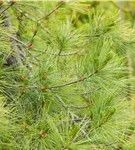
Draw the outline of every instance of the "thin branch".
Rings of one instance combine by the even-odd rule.
[[[102,122],[98,125],[89,131],[89,133],[90,133],[97,129],[106,123],[106,121],[105,121],[103,122]]]
[[[96,31],[91,35],[90,35],[88,39],[88,40],[79,48],[80,49],[73,53],[76,54],[86,46],[88,42],[93,38],[91,37],[94,37],[96,33]]]
[[[27,44],[23,42],[16,38],[16,37],[8,35],[11,37],[11,38],[15,40],[21,44],[25,47],[26,47],[28,54],[34,58],[35,60],[44,62],[46,62],[38,59],[37,58],[36,56],[35,56],[29,51],[28,46]],[[36,63],[36,65],[37,65],[37,64]]]
[[[80,50],[84,48],[86,44],[90,41],[93,36],[95,36],[95,32],[96,33],[95,31],[92,35],[84,35],[80,36],[82,35],[76,36],[71,36],[70,39],[74,38],[85,37],[89,37],[87,41],[79,48],[80,49],[75,52],[64,55],[66,56],[73,55],[77,54]],[[62,46],[58,54],[57,54],[59,57],[62,51]],[[63,55],[62,53],[61,57]]]
[[[31,38],[29,43],[32,44],[34,39],[37,34],[38,30],[38,25],[36,30],[35,28],[35,30]]]
[[[95,92],[101,89],[102,88],[99,88],[95,89],[91,90],[93,91],[89,91],[81,93],[79,94],[83,95],[87,95],[91,93]]]
[[[59,5],[49,13],[44,16],[41,18],[36,21],[40,21],[47,18],[56,11],[61,7],[64,3],[62,0]]]
[[[86,44],[90,41],[92,37],[96,35],[96,30],[93,34],[89,35],[72,36],[69,38],[74,38],[85,37],[89,37],[89,39],[79,48],[80,49],[75,52],[67,53],[68,54],[64,53],[66,54],[61,54],[61,52],[57,53],[59,54],[55,53],[51,53],[43,52],[42,53],[58,56],[69,56],[76,55]],[[34,22],[37,23],[37,20],[34,19],[30,17],[29,16],[26,12],[22,14],[24,15],[24,16]],[[38,23],[43,30],[50,35],[53,36],[39,21]],[[23,12],[21,9],[15,8],[17,10],[21,13]],[[64,2],[61,2],[61,6],[63,3]],[[21,42],[21,43],[25,45],[25,44]],[[20,42],[19,40],[18,42]]]
[[[99,69],[98,69],[94,72],[91,74],[89,74],[89,75],[82,78],[78,80],[73,81],[66,83],[54,86],[53,86],[47,89],[51,89],[63,87],[74,84],[81,82],[91,77],[100,71],[102,68],[101,68]]]
[[[73,119],[70,121],[77,122],[81,122],[88,121],[89,120],[88,116],[87,118],[79,118]]]
[[[85,133],[87,132],[82,129],[80,129],[80,130],[83,135],[84,136],[89,140],[87,141],[91,141],[91,140],[87,133]],[[71,112],[70,113],[72,120],[75,120],[74,117],[77,119],[81,119],[79,117]],[[77,123],[75,121],[72,122]],[[83,118],[83,120],[84,120],[84,119]]]
[[[57,53],[47,52],[37,50],[39,51],[37,52],[41,52],[43,55],[43,53],[49,55],[62,56],[70,56],[78,54],[79,51],[91,40],[94,35],[95,37],[95,33],[92,34],[88,36],[90,38],[79,48],[80,49],[74,52],[66,53],[61,54],[62,48],[58,54]]]
[[[26,47],[28,47],[26,43],[23,42],[16,37],[9,35],[8,34],[9,37],[15,40],[21,44]]]
[[[61,98],[60,96],[56,95],[56,97],[58,100],[67,111],[68,107],[67,106]]]
[[[0,12],[0,14],[1,16],[4,12],[5,14],[5,10],[6,11],[15,3],[11,3],[8,7],[2,10],[2,12]]]
[[[77,36],[70,36],[70,39],[75,38],[88,37],[92,36],[90,35],[79,35]]]
[[[23,65],[22,60],[25,54],[24,53],[23,49],[18,45],[17,46],[16,40],[15,40],[11,38],[10,40],[12,44],[11,43],[12,52],[7,59],[5,63],[5,65],[9,65],[8,66],[18,63],[21,65]],[[1,6],[0,9],[4,11],[2,11],[4,14],[5,27],[6,25],[11,31],[12,29],[12,33],[11,34],[15,36],[16,36],[16,33],[14,29],[13,28],[12,22],[9,13],[8,15],[8,11],[7,13],[4,8]],[[14,4],[15,3],[11,3],[11,4],[10,6]],[[14,55],[15,53],[16,57]]]
[[[58,54],[59,57],[63,49],[61,44],[61,48]]]
[[[78,51],[69,53],[60,54],[60,55],[56,53],[46,52],[42,52],[48,55],[63,56],[69,56],[74,55],[78,53]]]
[[[75,117],[76,118],[71,118],[71,121],[74,122],[82,121],[89,120],[89,117],[85,118],[79,118],[77,115],[73,114],[70,110],[70,114],[74,115]],[[67,108],[71,108],[67,106],[60,96],[56,95],[56,96],[58,100],[67,111],[69,109]],[[80,107],[81,109],[81,106]],[[85,106],[85,108],[86,108],[86,107]]]
[[[15,102],[16,102],[16,100],[11,93],[8,92],[10,91],[6,92],[7,91],[4,92],[7,97],[11,99]]]
[[[89,107],[91,106],[72,106],[67,108],[71,109],[84,109]]]
[[[37,19],[36,21],[35,19],[30,17],[25,11],[23,14],[23,15],[30,20],[36,23],[37,23]],[[39,21],[38,23],[43,30],[50,35],[50,33]],[[14,8],[21,13],[24,12],[20,9],[18,8]],[[52,34],[51,36],[53,36]]]
[[[62,56],[69,56],[77,54],[78,51],[69,53],[61,54],[60,55],[56,53],[46,52],[38,50],[38,52],[39,52],[43,53],[40,55],[45,54],[49,55]],[[11,38],[15,40],[21,44],[26,47],[27,47],[29,46],[25,43],[16,38],[16,37],[8,35],[11,37]]]
[[[111,145],[115,144],[119,142],[117,141],[114,142],[105,144],[102,145],[109,146],[113,146]]]
[[[130,53],[130,52],[127,48],[126,52],[127,60],[127,65],[128,75],[128,79],[131,80],[133,76],[133,70],[131,58]],[[128,88],[127,97],[130,98],[128,99],[132,101],[132,104],[134,104],[134,97],[131,91],[131,87],[132,83],[133,82],[129,81],[127,87]]]

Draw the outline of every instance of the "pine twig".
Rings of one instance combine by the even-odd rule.
[[[49,13],[44,16],[41,18],[36,21],[40,21],[47,18],[56,11],[61,7],[64,3],[62,0],[59,5]]]
[[[84,109],[89,107],[91,106],[72,106],[67,108],[71,109]]]
[[[58,100],[67,111],[68,107],[67,106],[61,98],[61,96],[60,98],[57,94],[56,97]]]
[[[69,112],[73,123],[76,123],[76,121],[84,121],[84,118],[78,118],[80,117],[74,114],[70,111]],[[63,107],[67,110],[68,110],[68,107],[61,98],[57,95],[55,96],[59,99],[57,100],[62,103]],[[87,134],[82,128],[81,130],[80,130],[83,135],[87,137],[86,138],[89,140],[87,141],[91,141],[91,140]],[[89,118],[88,117],[88,119],[89,119]]]
[[[19,45],[18,46],[15,40],[11,38],[10,40],[12,44],[11,43],[11,47],[13,51],[12,52],[17,56],[16,58],[13,54],[9,55],[9,56],[6,61],[5,65],[12,65],[18,63],[22,65],[22,60],[24,56],[25,55],[23,51]],[[16,33],[14,29],[13,28],[10,16],[9,17],[8,11],[7,13],[3,7],[2,5],[0,8],[0,9],[4,11],[1,11],[5,14],[3,14],[5,21],[5,26],[6,26],[12,30],[12,33],[11,34],[15,36],[16,36]],[[13,5],[12,2],[11,5]]]
[[[7,11],[9,8],[10,10],[10,7],[15,3],[11,3],[8,7],[2,10],[2,12],[0,12],[0,16],[1,15]],[[2,5],[2,4],[1,3],[1,5]],[[0,5],[0,7],[1,7],[1,6]]]
[[[37,20],[36,20],[28,15],[25,11],[23,14],[23,15],[30,20],[35,23],[37,23]],[[44,31],[50,35],[50,33],[39,21],[38,24]],[[21,13],[24,12],[20,9],[18,8],[14,8]],[[51,36],[53,36],[52,34]]]
[[[47,89],[51,89],[63,87],[74,84],[81,82],[91,77],[99,72],[102,68],[100,68],[98,69],[94,72],[93,73],[88,75],[89,76],[86,76],[78,80],[73,81],[66,83],[54,86],[53,86]]]

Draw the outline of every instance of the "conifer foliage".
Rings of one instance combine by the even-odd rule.
[[[0,149],[5,150],[95,150],[100,150],[131,149],[130,136],[133,131],[131,127],[134,119],[134,113],[131,104],[132,94],[134,91],[133,85],[134,79],[129,76],[129,69],[127,55],[127,51],[133,51],[133,46],[135,34],[128,22],[122,22],[118,11],[114,9],[114,11],[104,11],[89,7],[89,3],[66,1],[55,2],[41,1],[33,2],[29,1],[25,2],[21,1],[13,1],[9,2],[1,2],[0,5]]]

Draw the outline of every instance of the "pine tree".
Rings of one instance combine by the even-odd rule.
[[[134,117],[134,113],[131,104],[132,94],[134,91],[134,78],[129,76],[129,68],[127,56],[127,52],[133,52],[134,36],[134,31],[130,26],[129,22],[121,21],[119,13],[115,8],[114,11],[103,11],[97,8],[94,9],[90,7],[90,3],[76,2],[68,2],[64,1],[56,2],[40,1],[34,2],[12,1],[10,2],[1,2],[0,7],[0,59],[0,115],[0,149],[5,150],[95,150],[100,150],[131,149],[130,136],[134,131],[132,125]]]

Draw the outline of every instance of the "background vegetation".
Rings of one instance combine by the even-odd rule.
[[[134,90],[135,56],[134,47],[135,35],[134,28],[135,6],[134,2],[101,2],[93,1],[89,2],[83,1],[84,2],[61,1],[57,2],[43,1],[16,1],[6,2],[0,2],[0,149],[3,150],[94,150],[135,150],[134,133],[135,124],[134,103]]]

